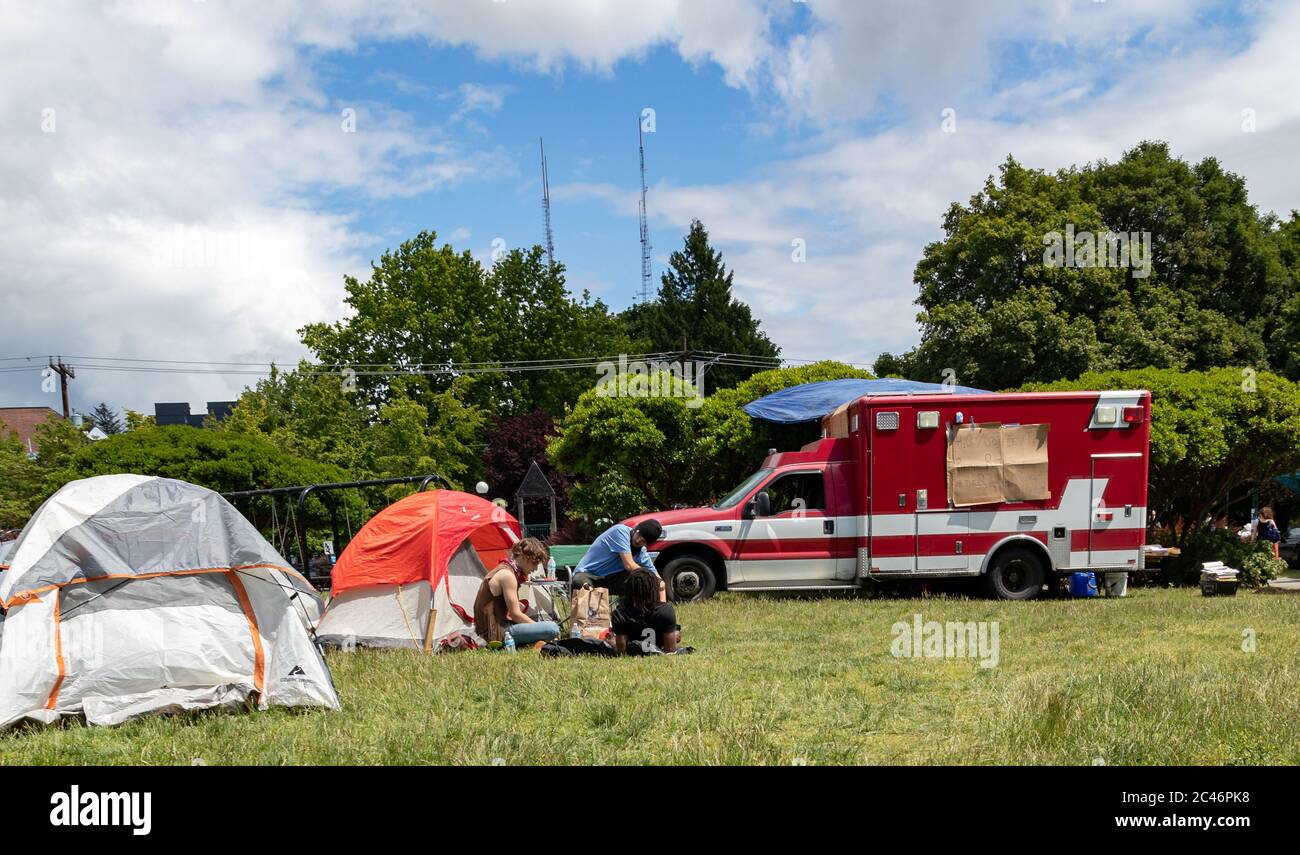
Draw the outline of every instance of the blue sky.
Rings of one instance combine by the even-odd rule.
[[[636,212],[612,212],[608,204],[566,197],[566,187],[577,184],[607,184],[636,197],[639,178],[637,134],[644,108],[654,110],[654,130],[644,134],[650,203],[650,234],[657,269],[680,244],[683,232],[654,214],[653,201],[655,183],[697,184],[746,175],[806,136],[797,127],[774,132],[761,123],[763,111],[751,93],[726,85],[716,65],[691,66],[666,46],[649,51],[645,59],[621,61],[611,75],[572,70],[546,75],[522,72],[506,63],[478,61],[468,48],[433,49],[418,40],[406,40],[349,54],[326,57],[319,67],[330,101],[340,107],[378,103],[405,112],[422,125],[457,135],[500,154],[500,166],[452,187],[406,199],[362,201],[344,194],[328,201],[338,211],[358,214],[358,228],[379,238],[367,248],[372,255],[423,228],[432,228],[454,245],[486,258],[494,238],[503,238],[510,247],[544,243],[538,138],[545,138],[552,198],[552,221],[558,258],[567,265],[570,284],[576,291],[588,289],[617,310],[634,299],[640,284],[640,246]],[[461,87],[491,94],[500,101],[475,107]]]
[[[866,362],[917,342],[912,270],[951,202],[967,200],[1008,155],[1046,170],[1117,156],[1142,139],[1165,139],[1188,160],[1214,156],[1247,178],[1254,202],[1282,214],[1300,205],[1300,176],[1292,165],[1300,131],[1299,10],[1294,3],[1193,0],[993,0],[980,4],[919,0],[644,0],[460,0],[303,3],[35,0],[0,6],[0,360],[51,355],[283,363],[305,355],[294,331],[304,323],[341,317],[344,274],[366,276],[370,260],[424,228],[486,260],[496,237],[513,247],[543,241],[537,138],[547,140],[556,250],[574,290],[587,289],[619,310],[639,291],[636,127],[642,108],[654,109],[656,131],[645,136],[655,280],[694,217],[702,219],[735,275],[736,288],[789,358]],[[100,400],[147,411],[155,400],[215,400],[236,396],[249,375],[99,371],[83,359],[73,404],[85,410]],[[0,406],[52,403],[32,370],[0,372]],[[356,133],[343,133],[340,112],[357,110]]]

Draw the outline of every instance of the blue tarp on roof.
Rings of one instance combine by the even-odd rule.
[[[743,410],[752,417],[772,422],[789,424],[818,420],[845,404],[867,395],[910,393],[918,394],[947,392],[948,388],[941,384],[920,382],[894,378],[866,379],[850,378],[801,384],[783,389],[745,405]],[[953,394],[988,394],[989,391],[954,385],[951,389]]]

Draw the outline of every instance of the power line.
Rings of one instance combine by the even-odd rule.
[[[465,376],[495,374],[524,374],[555,370],[603,370],[612,364],[639,362],[707,361],[711,365],[766,370],[794,364],[812,364],[820,360],[696,350],[601,356],[569,357],[529,360],[423,363],[312,363],[301,361],[300,366],[278,367],[277,363],[257,362],[148,359],[131,357],[68,357],[78,361],[79,370],[100,372],[263,377],[277,371],[306,377],[352,375],[360,377],[403,376]],[[33,364],[0,366],[0,374],[59,369],[51,357],[46,365],[34,362],[39,357],[6,357],[1,361],[27,361]],[[862,363],[845,363],[857,367],[871,367]]]

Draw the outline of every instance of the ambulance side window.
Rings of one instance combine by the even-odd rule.
[[[825,496],[824,475],[820,472],[804,472],[780,476],[765,487],[771,499],[772,516],[797,510],[825,510]]]

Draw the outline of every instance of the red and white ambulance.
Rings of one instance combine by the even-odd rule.
[[[680,601],[706,598],[718,590],[749,591],[853,589],[885,581],[983,576],[992,595],[1008,599],[1036,598],[1052,575],[1082,570],[1124,574],[1142,567],[1145,535],[1151,393],[1142,391],[987,394],[874,394],[859,398],[822,420],[823,438],[793,452],[771,453],[756,472],[714,506],[657,512],[629,519],[628,525],[653,516],[665,526],[662,538],[650,547],[672,598]]]

